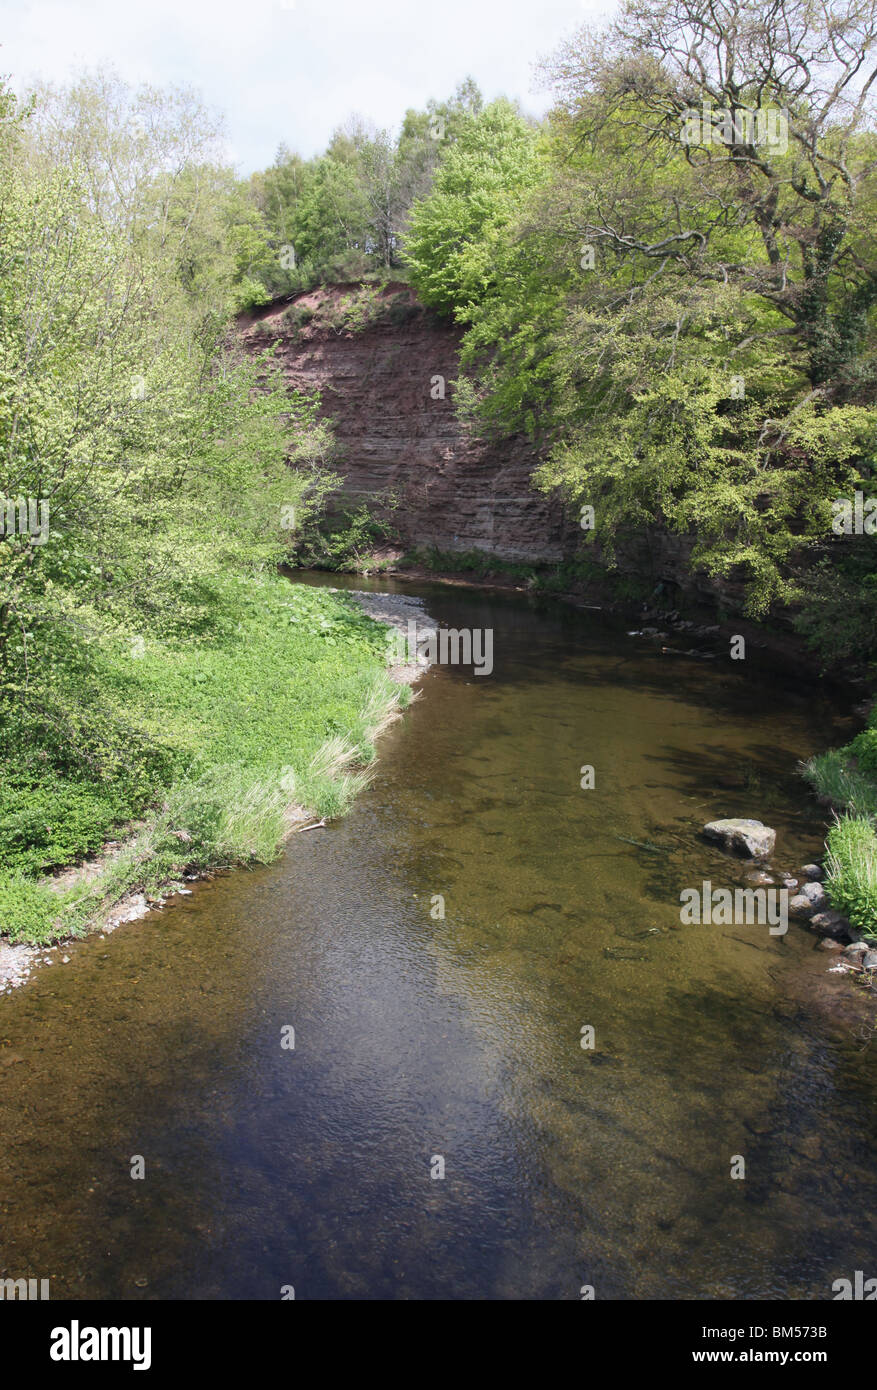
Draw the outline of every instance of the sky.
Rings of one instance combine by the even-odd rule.
[[[36,77],[61,84],[85,69],[110,67],[131,84],[184,84],[197,88],[210,107],[225,114],[229,158],[244,176],[271,163],[281,141],[306,157],[322,151],[335,128],[355,113],[380,127],[397,128],[406,108],[449,96],[464,77],[473,76],[488,99],[501,95],[520,99],[527,111],[539,116],[550,106],[550,94],[535,89],[534,63],[581,25],[598,23],[615,8],[611,0],[235,0],[2,0],[0,7],[0,71],[19,93]]]

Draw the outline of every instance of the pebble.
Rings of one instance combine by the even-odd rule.
[[[796,895],[789,900],[788,907],[789,912],[792,916],[797,917],[809,918],[815,913],[815,905],[806,897],[802,895]]]

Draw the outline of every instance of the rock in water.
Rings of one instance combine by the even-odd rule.
[[[811,918],[817,911],[816,906],[806,897],[802,895],[795,895],[789,899],[788,906],[788,910],[793,917],[802,918]]]
[[[819,934],[833,937],[842,940],[849,940],[851,932],[850,924],[842,914],[833,910],[827,910],[816,913],[810,917],[810,927]],[[792,906],[790,902],[788,910],[792,911]]]
[[[759,821],[752,819],[725,819],[708,823],[704,827],[703,833],[707,838],[719,842],[726,848],[748,857],[761,859],[766,857],[774,850],[776,839],[776,832]]]
[[[821,883],[816,881],[805,884],[801,889],[801,895],[813,904],[815,910],[819,910],[827,904],[827,897],[824,889]]]
[[[853,958],[864,955],[868,952],[869,948],[865,942],[859,941],[855,941],[844,948],[844,954]]]

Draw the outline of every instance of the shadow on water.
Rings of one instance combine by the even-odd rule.
[[[702,823],[718,814],[756,814],[778,828],[777,867],[792,869],[819,850],[822,815],[795,773],[796,760],[833,742],[840,718],[824,698],[778,696],[778,686],[704,663],[671,664],[620,632],[563,610],[534,611],[524,600],[438,588],[418,591],[448,625],[493,627],[496,669],[490,678],[452,667],[431,671],[413,708],[384,735],[376,780],[344,822],[294,839],[277,864],[217,880],[153,918],[70,948],[71,964],[41,971],[29,987],[0,1002],[0,1274],[52,1278],[52,1297],[276,1298],[291,1283],[298,1298],[577,1298],[584,1282],[605,1298],[830,1298],[833,1279],[876,1267],[877,1239],[859,1214],[875,1207],[873,1067],[859,1037],[869,1011],[800,929],[772,938],[765,927],[681,927],[678,892],[705,879],[735,887],[746,870],[698,837]],[[580,789],[582,765],[595,767],[596,787]],[[733,1156],[745,1158],[746,1180],[730,1179]],[[581,1049],[582,1026],[596,1029],[596,1049]],[[145,1159],[146,1179],[131,1180],[132,1156]],[[295,1051],[280,1047],[284,1026],[295,1027]],[[437,1155],[446,1163],[443,1181],[429,1176]]]

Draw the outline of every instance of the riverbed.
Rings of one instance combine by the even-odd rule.
[[[699,837],[701,825],[720,816],[755,816],[777,829],[776,868],[790,871],[820,853],[825,817],[797,773],[797,760],[842,741],[853,725],[825,695],[742,662],[667,654],[610,619],[516,596],[354,579],[349,586],[415,592],[442,623],[493,631],[493,671],[437,665],[420,681],[420,698],[382,737],[375,780],[345,819],[292,839],[276,864],[220,877],[144,920],[65,948],[71,963],[44,969],[0,1005],[0,1275],[51,1279],[52,1298],[277,1298],[291,1285],[297,1298],[579,1299],[585,1285],[599,1298],[827,1299],[834,1279],[877,1272],[874,1064],[866,1029],[873,1012],[802,927],[681,926],[678,894],[706,879],[729,888],[744,882],[745,867]],[[594,787],[582,789],[582,767],[594,767]],[[736,1157],[745,1159],[745,1179],[730,1177]]]

